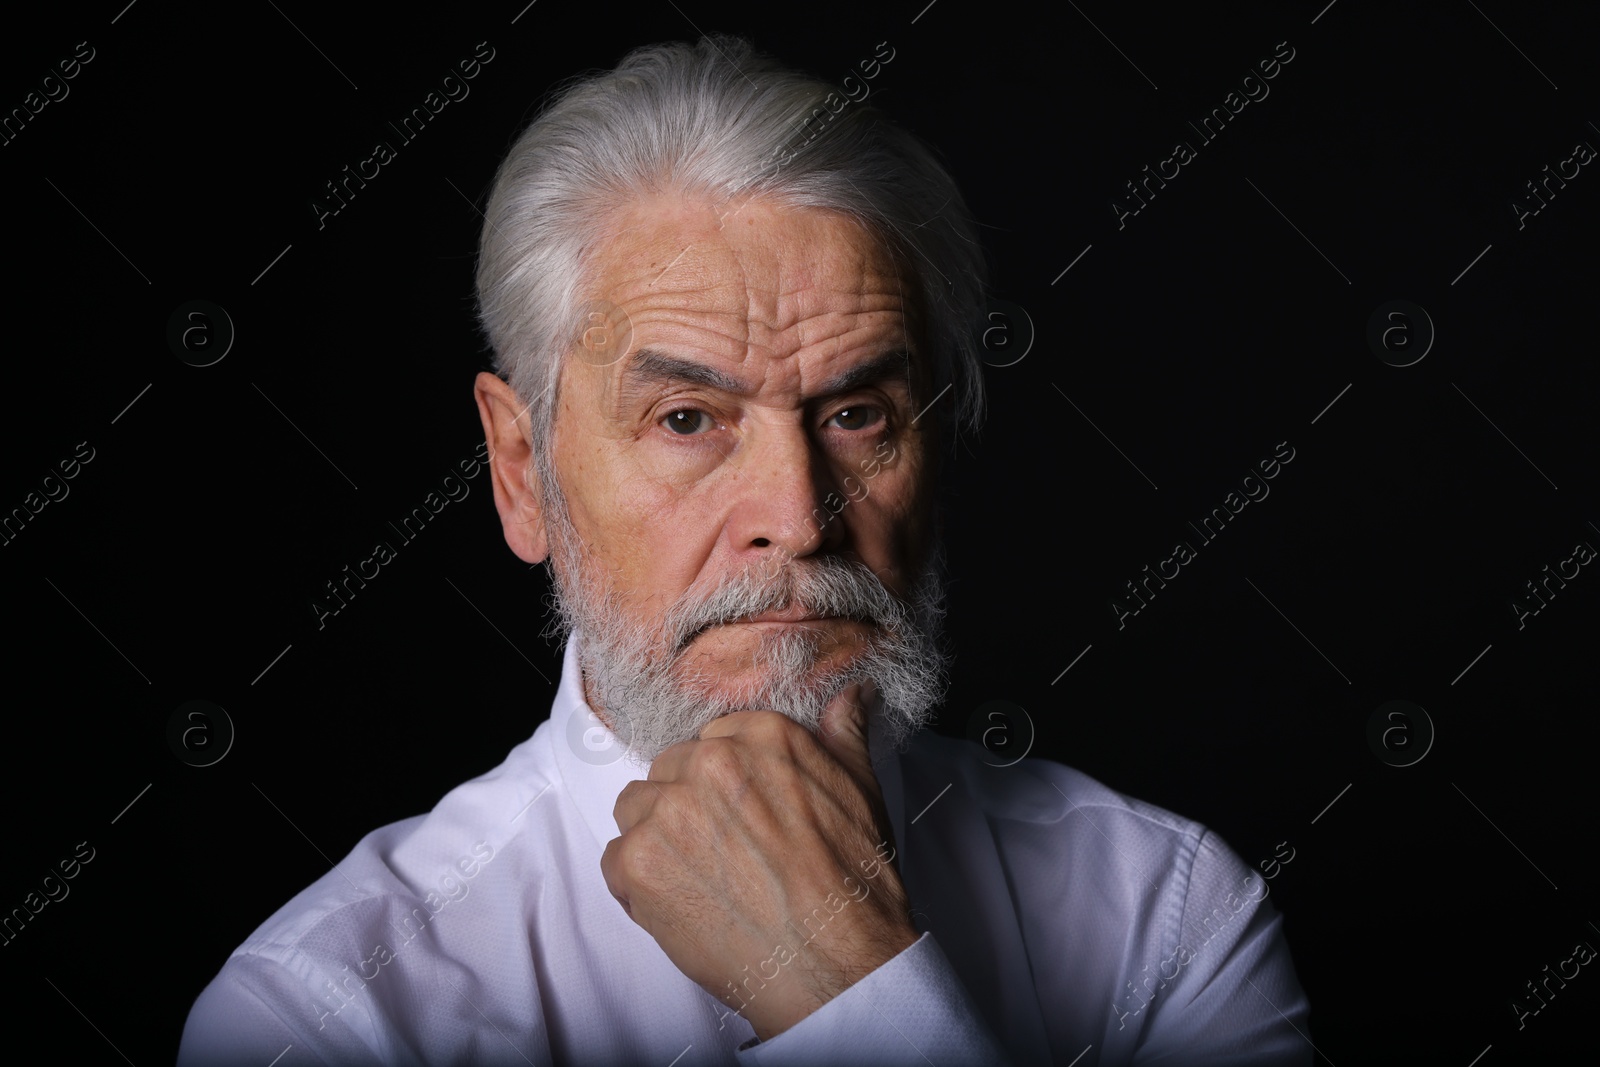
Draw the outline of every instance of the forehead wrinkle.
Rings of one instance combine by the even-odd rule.
[[[804,282],[790,289],[779,289],[775,302],[779,309],[796,304],[781,322],[761,323],[778,336],[793,331],[793,347],[784,344],[785,351],[771,353],[776,359],[796,356],[816,346],[827,346],[830,358],[837,358],[846,347],[857,343],[855,335],[877,331],[886,327],[901,332],[907,332],[902,287],[899,279],[872,271],[864,256],[857,256],[850,273],[858,280],[855,284],[830,283],[828,279]]]
[[[799,234],[792,229],[780,240],[769,239],[753,226],[730,231],[696,226],[693,218],[678,226],[669,216],[648,248],[629,255],[627,215],[606,258],[610,276],[626,269],[627,279],[608,288],[637,324],[656,336],[642,342],[645,347],[702,349],[719,363],[758,364],[762,391],[773,378],[784,379],[779,388],[803,388],[801,361],[787,358],[812,350],[833,367],[847,348],[859,343],[852,336],[883,328],[906,334],[902,346],[910,341],[904,285],[891,251],[867,228],[818,217]],[[657,217],[645,211],[631,216],[641,229],[654,228]],[[817,377],[826,377],[829,367],[817,369]]]

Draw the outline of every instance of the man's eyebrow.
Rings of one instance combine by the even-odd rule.
[[[699,385],[738,395],[751,395],[758,390],[744,380],[708,365],[667,355],[652,349],[642,348],[632,356],[624,377],[638,383],[685,384]],[[904,349],[898,349],[880,355],[847,370],[822,384],[816,395],[831,396],[852,391],[864,386],[900,379],[910,382],[910,356]]]
[[[741,395],[749,395],[756,391],[754,387],[739,378],[705,364],[669,356],[648,348],[642,348],[632,357],[624,378],[642,382],[655,382],[663,384],[693,384]]]
[[[901,348],[875,357],[846,371],[823,383],[818,392],[819,396],[831,396],[852,391],[867,385],[879,384],[900,379],[910,385],[910,358],[908,352]]]

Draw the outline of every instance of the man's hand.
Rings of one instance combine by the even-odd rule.
[[[892,831],[868,752],[866,695],[853,686],[827,707],[818,737],[775,711],[729,713],[704,727],[698,739],[671,746],[653,762],[647,779],[626,785],[613,810],[621,835],[607,845],[600,865],[608,886],[632,919],[649,932],[678,969],[747,1018],[763,1041],[783,1032],[917,940],[906,895],[892,861]]]

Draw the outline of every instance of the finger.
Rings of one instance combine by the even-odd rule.
[[[778,712],[748,711],[736,711],[719,716],[703,726],[697,738],[702,741],[718,737],[733,736],[748,728],[754,718],[764,714],[777,716]],[[684,742],[683,745],[691,745],[695,742]]]
[[[608,842],[603,852],[601,862],[601,872],[608,889],[628,916],[634,918],[627,887],[621,875],[620,862],[620,852],[622,845],[622,836]]]
[[[673,744],[665,749],[652,760],[647,775],[647,780],[655,782],[671,782],[682,778],[684,766],[699,739],[692,739]]]
[[[613,816],[621,834],[625,834],[651,813],[664,796],[661,786],[656,782],[645,780],[628,782],[620,792],[613,808]]]
[[[876,784],[877,780],[871,761],[869,735],[869,718],[878,696],[876,685],[869,681],[846,687],[824,710],[818,732],[818,739],[825,749],[860,781]]]

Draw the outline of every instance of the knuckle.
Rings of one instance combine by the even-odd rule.
[[[775,711],[763,711],[752,715],[746,732],[748,737],[756,743],[757,751],[763,754],[790,754],[808,736],[806,730],[787,716]]]
[[[753,730],[766,737],[776,737],[784,735],[799,727],[791,718],[775,711],[768,711],[758,715],[753,725]]]
[[[648,886],[659,867],[659,850],[654,840],[647,834],[631,833],[613,843],[617,845],[613,867],[624,885],[636,888]]]
[[[612,816],[620,825],[622,821],[635,805],[638,794],[638,782],[628,782],[619,793],[612,809]]]
[[[727,782],[740,779],[743,773],[742,762],[736,743],[730,738],[719,737],[703,741],[696,749],[692,757],[700,773],[717,782]]]

